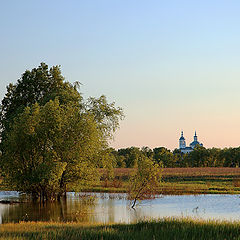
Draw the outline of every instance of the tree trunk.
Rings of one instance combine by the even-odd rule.
[[[64,177],[66,172],[64,171],[63,171],[60,182],[59,186],[60,188],[60,190],[57,197],[57,200],[60,201],[61,197],[64,197],[66,200],[66,184],[64,182]]]
[[[135,209],[135,205],[136,205],[137,198],[135,198],[133,203],[131,207],[134,209]]]

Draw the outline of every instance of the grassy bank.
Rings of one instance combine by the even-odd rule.
[[[159,194],[240,194],[240,168],[164,168],[163,171],[163,181],[161,189],[159,189]],[[134,169],[120,168],[114,170],[114,176],[115,176],[113,180],[107,180],[104,176],[105,173],[104,170],[100,170],[100,174],[103,176],[100,182],[89,189],[88,188],[84,189],[85,191],[108,192],[126,192],[129,178]]]
[[[162,179],[163,179],[161,188],[159,190],[159,194],[180,194],[178,195],[187,194],[240,194],[240,168],[164,168],[162,174]],[[110,180],[106,179],[106,171],[102,169],[99,169],[101,179],[102,180],[89,188],[82,189],[83,191],[92,192],[126,192],[128,188],[128,180],[130,176],[136,169],[124,168],[115,168],[114,171],[114,179]],[[15,190],[13,189],[9,189],[1,183],[2,181],[0,178],[0,190]],[[75,191],[75,189],[69,189],[69,191]]]
[[[183,219],[165,219],[165,220],[142,222],[135,224],[102,225],[97,225],[91,226],[78,223],[35,223],[31,222],[27,223],[11,224],[5,224],[0,227],[0,239],[57,239],[79,239],[83,240],[100,239],[113,239],[117,240],[130,239],[147,240],[145,239],[184,240],[205,240],[209,239],[218,240],[229,240],[240,239],[240,222],[225,222],[207,221]]]

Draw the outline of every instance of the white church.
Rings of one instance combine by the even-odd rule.
[[[181,136],[179,140],[179,150],[183,153],[187,153],[192,152],[196,145],[204,146],[203,145],[202,143],[198,142],[197,137],[196,131],[195,130],[194,140],[191,144],[190,142],[189,148],[187,145],[186,147],[186,142],[184,137],[183,134],[183,130],[181,133]]]

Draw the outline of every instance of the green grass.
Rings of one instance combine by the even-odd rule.
[[[158,193],[161,194],[229,194],[240,194],[240,168],[171,168],[165,168],[163,174],[163,180],[161,188]],[[104,178],[98,183],[93,186],[82,189],[82,191],[93,192],[113,192],[120,193],[127,192],[128,186],[128,180],[132,172],[135,170],[126,168],[124,169],[115,169],[115,179],[110,181],[111,180],[104,180]],[[1,183],[1,178],[0,181],[0,190],[15,190],[13,189],[9,189]],[[104,173],[104,170],[100,168],[100,173],[103,177]],[[75,189],[67,189],[70,191],[75,191]]]
[[[238,184],[234,184],[234,179],[221,179],[217,178],[207,179],[204,177],[200,178],[198,176],[196,180],[193,176],[191,179],[182,179],[181,177],[177,178],[169,180],[165,178],[163,181],[158,193],[167,195],[168,194],[180,195],[187,194],[240,194],[240,187]],[[118,193],[122,193],[127,192],[128,184],[126,180],[123,180],[121,186],[119,187],[112,186],[111,181],[108,186],[101,182],[93,186],[82,189],[83,192],[97,192]],[[9,189],[5,187],[0,187],[0,191],[9,190],[15,190],[13,189]],[[75,189],[70,189],[70,191],[75,191]]]
[[[240,184],[236,177],[237,176],[191,176],[187,177],[177,176],[164,176],[162,184],[159,190],[159,194],[216,194],[240,194]],[[121,180],[121,184],[117,188],[110,180],[107,184],[103,181],[95,185],[90,188],[83,189],[83,191],[98,192],[126,192],[128,184],[126,179]]]
[[[128,240],[133,239],[144,240],[148,239],[179,240],[229,240],[240,239],[240,222],[229,222],[209,221],[186,219],[162,219],[164,220],[140,222],[135,224],[96,225],[91,226],[78,223],[37,223],[33,222],[14,224],[3,224],[0,229],[0,239],[26,239],[30,240],[39,239],[79,239],[84,240],[103,239]]]
[[[179,194],[239,194],[240,192],[240,187],[238,178],[235,176],[227,175],[229,176],[221,176],[215,175],[213,176],[167,176],[163,178],[163,194],[172,194],[170,193]]]

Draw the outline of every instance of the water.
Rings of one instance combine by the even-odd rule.
[[[185,217],[189,216],[195,218],[229,220],[240,220],[240,199],[239,195],[196,195],[176,196],[172,195],[166,196],[159,196],[155,199],[142,201],[136,208],[136,210],[131,209],[130,203],[126,198],[126,194],[92,193],[85,193],[77,194],[68,192],[66,201],[53,203],[49,203],[44,206],[34,203],[0,204],[0,223],[26,221],[73,221],[95,223],[126,223],[135,222],[139,220],[154,219],[165,217]],[[0,192],[0,200],[21,200],[25,197],[18,194],[20,193],[11,191],[12,192]]]

